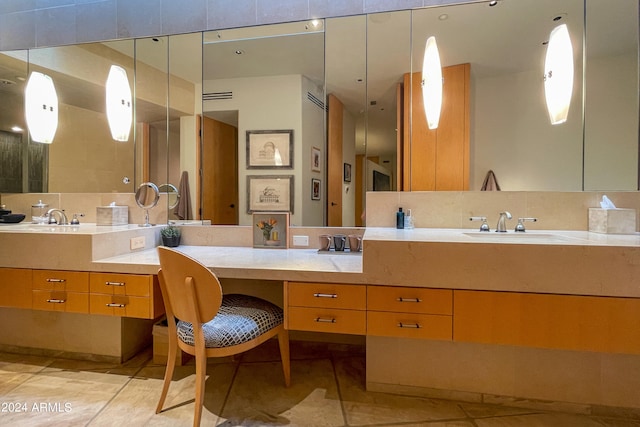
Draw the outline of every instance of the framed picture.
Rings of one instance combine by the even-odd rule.
[[[293,130],[254,130],[246,132],[246,165],[248,169],[273,169],[278,168],[289,169],[293,169]]]
[[[311,197],[312,200],[320,200],[321,188],[321,181],[320,179],[312,178]]]
[[[351,164],[345,163],[344,164],[344,181],[347,182],[351,182]]]
[[[288,248],[289,234],[289,221],[290,217],[289,213],[269,212],[262,213],[253,213],[253,248],[265,248],[284,249]]]
[[[320,167],[321,161],[320,157],[321,153],[320,149],[316,147],[312,147],[311,150],[311,170],[315,172],[319,172],[321,171]]]
[[[293,212],[293,197],[294,175],[281,175],[277,176],[269,175],[251,175],[247,177],[247,213],[262,212]]]

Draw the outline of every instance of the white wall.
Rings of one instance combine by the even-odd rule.
[[[326,191],[322,188],[320,200],[311,200],[311,183],[313,178],[322,179],[321,185],[326,187],[323,171],[325,170],[325,159],[321,153],[321,173],[311,171],[311,147],[319,147],[322,153],[326,153],[325,136],[325,117],[323,109],[308,99],[307,95],[308,91],[321,101],[325,100],[323,88],[316,85],[311,81],[303,76],[302,81],[301,101],[302,109],[302,134],[295,148],[296,161],[294,165],[302,178],[302,182],[296,182],[296,195],[301,191],[301,198],[302,212],[296,221],[292,220],[292,224],[310,226],[325,226]]]

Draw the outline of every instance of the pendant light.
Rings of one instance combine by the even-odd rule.
[[[116,65],[112,65],[106,83],[106,101],[107,117],[113,139],[117,141],[128,141],[132,123],[132,96],[126,71],[121,67]]]
[[[544,83],[546,103],[550,119],[552,125],[564,123],[567,119],[572,94],[574,73],[573,54],[573,50],[567,25],[563,24],[554,28],[551,32],[547,48],[545,60],[544,79]]]
[[[442,104],[442,87],[443,83],[442,76],[442,71],[439,53],[435,37],[431,36],[426,41],[422,72],[422,92],[424,109],[429,129],[436,129],[439,122]]]
[[[53,80],[50,76],[33,71],[28,80],[25,91],[25,107],[26,121],[28,126],[32,141],[43,143],[52,143],[56,133],[58,124],[58,99]]]

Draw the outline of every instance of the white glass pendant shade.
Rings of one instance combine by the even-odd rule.
[[[55,87],[52,79],[50,76],[33,71],[28,80],[25,91],[25,107],[26,121],[28,126],[32,141],[43,143],[52,143],[56,133],[58,124],[58,99]]]
[[[132,96],[126,71],[121,67],[116,65],[112,65],[106,83],[106,101],[107,117],[113,139],[117,141],[128,141],[132,123]]]
[[[435,37],[432,36],[427,39],[423,61],[422,76],[422,94],[425,113],[429,129],[435,129],[438,127],[442,104],[442,70],[439,53]]]
[[[548,44],[545,60],[544,79],[545,94],[546,102],[551,124],[559,124],[563,123],[567,120],[572,94],[573,87],[574,69],[573,50],[567,24],[562,24],[552,30]]]

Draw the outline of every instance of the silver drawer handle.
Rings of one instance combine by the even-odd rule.
[[[410,302],[417,303],[421,302],[421,299],[419,298],[408,298],[398,297],[397,300],[399,302]]]
[[[49,303],[54,303],[59,304],[64,303],[67,301],[63,299],[47,299],[46,301]]]
[[[124,308],[126,304],[111,303],[107,303],[106,305],[107,307]]]
[[[407,324],[400,322],[398,324],[399,329],[400,328],[410,328],[417,329],[421,328],[420,324],[417,323]]]
[[[319,298],[337,298],[337,294],[316,293],[315,293],[314,294],[313,296]]]
[[[317,318],[316,317],[315,322],[324,323],[336,323],[336,319],[334,318],[330,319],[322,318]]]
[[[125,286],[125,282],[113,282],[107,281],[106,280],[105,285],[110,286]]]
[[[66,281],[66,279],[48,278],[47,277],[46,282],[61,283],[67,282]]]

